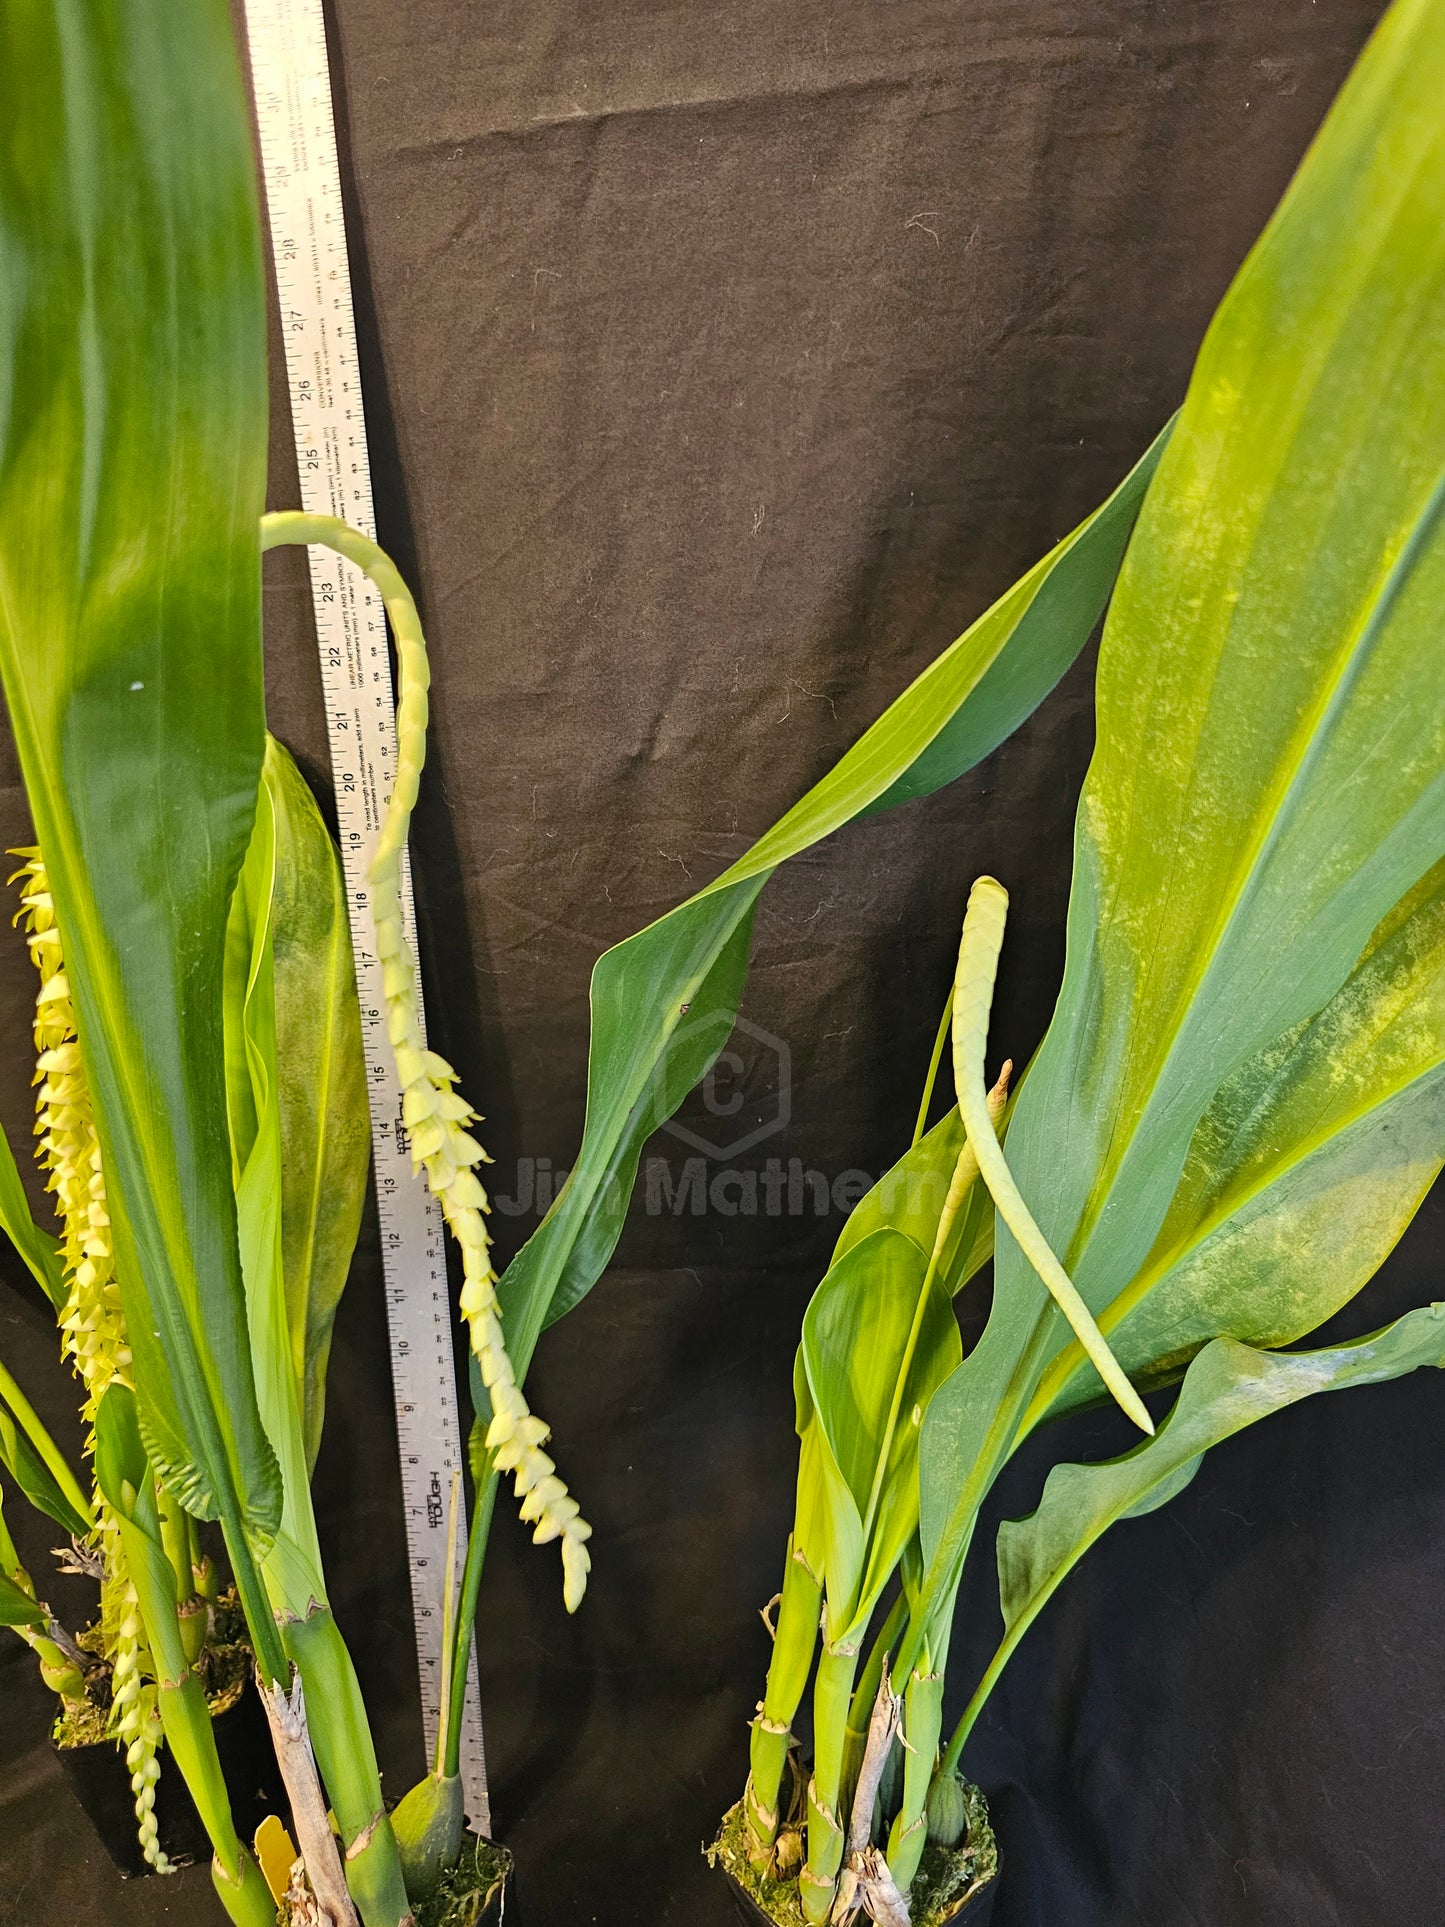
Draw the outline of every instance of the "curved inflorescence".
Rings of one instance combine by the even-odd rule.
[[[425,759],[429,677],[426,646],[415,604],[394,564],[376,544],[337,518],[284,512],[263,519],[263,545],[318,542],[361,567],[382,596],[392,627],[399,665],[398,760],[394,786],[371,868],[372,903],[388,1030],[403,1091],[403,1118],[415,1167],[423,1172],[462,1254],[464,1281],[460,1303],[493,1411],[485,1441],[497,1470],[512,1476],[523,1519],[534,1524],[534,1542],[561,1541],[566,1609],[574,1612],[583,1597],[591,1561],[585,1544],[591,1533],[544,1447],[550,1429],[527,1405],[506,1349],[486,1221],[490,1203],[474,1167],[490,1159],[466,1127],[480,1118],[455,1088],[457,1072],[425,1044],[416,995],[416,972],[405,930],[402,895],[402,862]]]

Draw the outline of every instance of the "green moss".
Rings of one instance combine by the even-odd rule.
[[[997,1875],[999,1855],[983,1792],[965,1780],[963,1784],[968,1823],[964,1846],[952,1851],[930,1843],[925,1850],[911,1896],[911,1911],[914,1927],[944,1927],[971,1897]]]
[[[944,1927],[998,1871],[998,1851],[982,1791],[964,1782],[969,1826],[965,1846],[951,1851],[931,1844],[927,1847],[909,1897],[914,1927]],[[806,1927],[795,1879],[775,1880],[758,1873],[747,1857],[741,1802],[727,1812],[716,1840],[705,1851],[710,1864],[723,1869],[778,1927]]]
[[[212,1637],[196,1662],[213,1719],[228,1711],[238,1701],[253,1670],[253,1656],[239,1603],[233,1589],[217,1600]],[[53,1742],[63,1750],[99,1744],[110,1740],[111,1670],[103,1658],[104,1641],[98,1622],[79,1634],[77,1642],[83,1651],[96,1655],[97,1663],[86,1672],[87,1698],[84,1702],[64,1702],[52,1729]]]
[[[512,1868],[512,1856],[506,1848],[469,1834],[459,1862],[444,1876],[435,1892],[414,1911],[415,1927],[479,1927],[488,1904],[502,1887]],[[293,1915],[284,1901],[278,1917],[278,1927],[292,1927]]]
[[[501,1889],[512,1868],[512,1856],[507,1849],[491,1841],[468,1834],[459,1862],[444,1875],[437,1889],[416,1911],[416,1927],[478,1927],[488,1904]]]
[[[705,1851],[708,1867],[721,1867],[778,1927],[807,1927],[798,1893],[798,1881],[772,1881],[749,1860],[741,1801],[722,1815],[722,1826],[716,1839]]]
[[[705,1851],[709,1864],[723,1869],[778,1927],[807,1927],[797,1889],[797,1879],[776,1880],[758,1872],[749,1860],[746,1849],[743,1803],[739,1802],[726,1813],[716,1840]]]
[[[61,1749],[74,1749],[102,1743],[109,1738],[109,1690],[106,1682],[105,1703],[100,1705],[91,1697],[83,1701],[64,1701],[52,1729],[53,1742]]]

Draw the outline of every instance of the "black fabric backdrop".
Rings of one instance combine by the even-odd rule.
[[[381,535],[417,584],[435,653],[434,757],[414,838],[431,1026],[487,1114],[505,1251],[526,1235],[525,1173],[565,1168],[582,1124],[588,975],[596,955],[717,872],[809,784],[947,640],[1111,488],[1179,399],[1203,328],[1379,10],[1375,0],[798,0],[795,5],[340,0],[332,21]],[[997,1926],[1405,1927],[1441,1919],[1445,1532],[1440,1381],[1424,1377],[1303,1408],[1217,1451],[1183,1499],[1107,1539],[1046,1612],[997,1693],[966,1761],[992,1795],[1007,1864]],[[585,1610],[565,1618],[554,1550],[534,1551],[503,1504],[481,1601],[481,1668],[498,1832],[516,1849],[528,1922],[707,1925],[730,1915],[698,1848],[740,1788],[767,1643],[755,1611],[776,1586],[795,1468],[788,1378],[801,1312],[842,1218],[798,1178],[799,1214],[736,1211],[746,1182],[726,1179],[702,1216],[668,1206],[697,1148],[663,1132],[615,1264],[586,1304],[544,1340],[531,1384],[597,1535]],[[987,765],[936,799],[847,832],[792,865],[764,895],[743,1026],[719,1078],[681,1122],[719,1148],[703,1175],[783,1168],[876,1174],[906,1141],[969,880],[994,870],[1015,900],[994,1039],[1022,1059],[1040,1037],[1060,971],[1072,808],[1091,747],[1088,664]],[[317,1497],[336,1604],[362,1673],[393,1792],[422,1768],[376,1241],[368,1227],[339,1323]],[[46,1698],[18,1641],[4,1642],[0,1921],[209,1920],[205,1874],[118,1886],[45,1747]],[[325,793],[326,745],[302,564],[293,554],[266,564],[272,722]],[[0,1348],[60,1416],[68,1397],[49,1322],[12,1258],[0,1294]],[[0,940],[1,1110],[16,1143],[26,1134],[29,971],[19,937]],[[1438,1291],[1439,1208],[1431,1206],[1341,1330],[1360,1331]],[[987,1536],[963,1602],[952,1670],[958,1699],[996,1639]],[[1036,1444],[1073,1455],[1121,1450],[1128,1428],[1102,1413]],[[273,499],[296,499],[283,390],[278,386]],[[994,1510],[1030,1508],[1043,1460],[1025,1452]],[[6,842],[24,838],[24,807],[7,750],[0,799]]]

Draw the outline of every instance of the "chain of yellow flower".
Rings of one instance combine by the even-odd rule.
[[[23,879],[20,915],[40,981],[35,1014],[38,1155],[62,1223],[62,1259],[68,1297],[60,1323],[63,1352],[71,1358],[85,1388],[82,1416],[91,1425],[104,1390],[115,1380],[127,1381],[131,1359],[117,1280],[100,1147],[84,1070],[54,904],[40,850],[15,851],[25,861],[11,880]],[[158,1841],[154,1809],[161,1731],[154,1688],[142,1679],[148,1656],[136,1594],[127,1572],[115,1517],[97,1489],[95,1535],[105,1568],[102,1622],[112,1673],[112,1730],[126,1750],[142,1855],[161,1874],[173,1870]],[[93,1433],[86,1438],[86,1451],[93,1451]]]
[[[285,542],[320,543],[360,566],[382,596],[392,628],[399,664],[398,761],[392,794],[371,869],[372,903],[388,1028],[403,1094],[403,1117],[415,1168],[422,1170],[462,1254],[464,1280],[460,1303],[493,1412],[485,1440],[497,1469],[513,1477],[522,1519],[535,1524],[534,1542],[560,1539],[566,1608],[574,1612],[583,1595],[590,1566],[589,1529],[543,1446],[550,1429],[526,1404],[505,1345],[485,1217],[491,1205],[473,1167],[490,1159],[464,1127],[480,1118],[454,1088],[458,1075],[442,1057],[425,1046],[418,1009],[415,966],[405,934],[401,889],[402,861],[425,758],[429,677],[426,646],[416,606],[396,567],[377,545],[339,519],[288,512],[263,518],[263,547]]]
[[[158,1753],[162,1735],[154,1688],[143,1681],[144,1629],[134,1585],[127,1579],[121,1603],[120,1620],[112,1651],[112,1727],[125,1750],[142,1855],[159,1875],[175,1870],[160,1845],[154,1808],[156,1786],[160,1772]]]
[[[101,1396],[112,1380],[127,1378],[131,1358],[116,1279],[101,1154],[83,1067],[58,927],[43,861],[38,849],[15,852],[27,859],[15,876],[24,878],[20,915],[27,925],[27,941],[40,978],[35,1017],[38,1152],[62,1222],[62,1257],[69,1296],[61,1321],[63,1344],[85,1386],[84,1418],[92,1422]]]

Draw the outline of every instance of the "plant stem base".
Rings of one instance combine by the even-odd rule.
[[[910,1895],[913,1927],[989,1927],[998,1883],[999,1855],[983,1795],[976,1787],[966,1786],[969,1821],[967,1844],[954,1852],[929,1844]],[[779,1881],[758,1873],[747,1859],[742,1803],[726,1814],[716,1840],[706,1851],[710,1863],[721,1870],[729,1882],[738,1919],[746,1927],[806,1927],[795,1878]]]
[[[517,1917],[512,1855],[506,1848],[468,1833],[458,1863],[444,1875],[436,1891],[416,1909],[416,1927],[504,1927],[515,1927]]]

